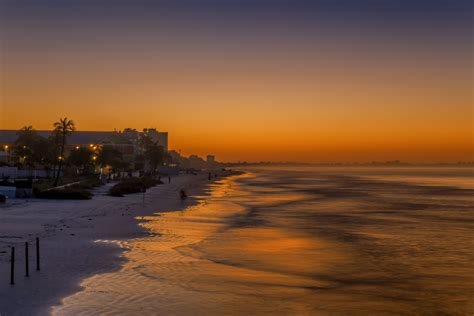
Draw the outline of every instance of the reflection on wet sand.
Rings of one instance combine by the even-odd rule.
[[[473,312],[474,259],[472,237],[474,223],[473,208],[473,190],[469,185],[471,170],[401,170],[366,170],[354,168],[349,170],[300,168],[287,170],[265,169],[224,180],[211,187],[209,194],[200,204],[180,212],[164,213],[146,218],[145,227],[158,234],[132,242],[131,250],[125,254],[129,261],[122,271],[94,276],[84,282],[85,290],[66,299],[63,306],[54,311],[58,314],[122,313],[207,315],[238,314],[334,315],[427,314],[441,313],[465,315]],[[428,176],[430,184],[420,179]]]

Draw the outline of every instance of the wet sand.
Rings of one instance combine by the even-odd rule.
[[[303,169],[251,169],[249,173],[222,180],[211,186],[208,196],[198,197],[199,203],[178,212],[163,213],[157,208],[157,214],[146,217],[143,226],[155,234],[128,241],[124,266],[118,271],[93,275],[81,283],[85,290],[65,298],[62,305],[53,310],[54,315],[129,314],[206,315],[274,314],[285,315],[469,315],[474,311],[473,287],[474,281],[473,232],[474,226],[473,169],[443,169],[423,170],[394,168],[382,169]]]
[[[142,217],[154,213],[156,209],[171,211],[182,209],[197,202],[192,197],[183,202],[179,196],[179,190],[184,189],[191,194],[200,194],[209,183],[206,172],[198,175],[183,175],[172,178],[171,184],[166,183],[147,190],[143,204],[142,194],[134,194],[119,198],[111,197],[106,195],[109,185],[98,189],[93,199],[84,201],[24,200],[15,200],[11,205],[0,206],[0,315],[42,315],[49,314],[52,306],[60,304],[62,298],[80,291],[80,281],[95,274],[118,270],[126,261],[122,254],[128,243],[135,238],[149,236],[151,232],[138,225]],[[15,246],[17,255],[16,274],[16,282],[14,286],[9,285],[9,263],[11,246]],[[35,271],[34,252],[33,244],[36,237],[40,237],[42,258],[41,271]],[[30,278],[24,277],[24,241],[30,241]]]

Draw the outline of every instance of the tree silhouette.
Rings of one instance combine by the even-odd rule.
[[[113,147],[107,146],[103,146],[100,150],[97,158],[97,162],[99,163],[101,167],[108,165],[112,167],[112,169],[116,169],[122,167],[123,165],[123,154],[117,149]]]
[[[37,133],[32,126],[23,126],[17,133],[18,138],[15,142],[13,147],[13,151],[18,158],[21,163],[26,164],[33,166],[34,164],[33,155],[34,157],[34,150],[38,141],[40,137]]]
[[[155,174],[158,166],[162,165],[165,157],[164,154],[164,147],[160,146],[155,143],[152,144],[147,146],[144,153],[146,159],[150,164],[152,173]]]
[[[57,154],[55,148],[55,144],[51,139],[47,139],[41,136],[30,126],[25,126],[17,132],[18,137],[13,146],[12,150],[20,163],[34,167],[39,164],[45,166],[49,166],[55,162],[57,158]]]
[[[54,186],[57,186],[61,171],[64,159],[64,152],[67,139],[67,136],[71,135],[75,130],[75,125],[73,121],[67,119],[67,117],[58,119],[60,120],[54,123],[54,133],[61,137],[60,150],[60,156],[58,157],[59,161],[56,177],[54,182]]]
[[[68,158],[68,162],[75,166],[81,168],[83,173],[87,166],[88,166],[92,165],[92,161],[93,153],[89,148],[82,147],[71,151]]]
[[[143,129],[143,133],[140,136],[139,143],[143,150],[144,158],[149,164],[151,168],[152,173],[155,174],[158,166],[162,165],[165,158],[165,155],[163,146],[158,145],[158,142],[154,141],[150,133],[151,132],[156,130],[152,129]]]

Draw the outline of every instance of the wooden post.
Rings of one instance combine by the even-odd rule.
[[[10,284],[12,285],[16,284],[14,282],[14,271],[15,255],[15,247],[12,247],[11,250],[11,273]]]
[[[40,269],[40,252],[39,239],[37,236],[36,241],[36,270],[39,271]]]
[[[29,246],[28,242],[25,242],[25,276],[28,277],[29,277]]]

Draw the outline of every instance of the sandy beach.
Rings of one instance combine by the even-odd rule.
[[[50,312],[52,306],[60,304],[62,298],[80,290],[80,281],[94,274],[113,271],[120,268],[125,260],[120,256],[125,248],[120,245],[130,239],[147,235],[148,231],[138,224],[143,216],[150,215],[158,211],[164,212],[182,209],[196,202],[192,197],[181,201],[179,193],[182,188],[192,195],[202,194],[209,183],[207,172],[194,175],[182,175],[173,177],[171,183],[166,182],[146,191],[144,202],[142,194],[132,194],[121,198],[106,196],[107,190],[114,184],[108,184],[94,191],[95,196],[91,200],[77,201],[42,200],[35,199],[10,201],[7,205],[0,206],[0,315],[44,315]],[[16,248],[16,262],[15,285],[10,285],[10,250],[12,245]],[[37,236],[41,240],[41,271],[35,271],[35,259],[34,242]],[[30,244],[30,277],[25,277],[24,244],[27,240]],[[113,239],[117,243],[100,242]]]

